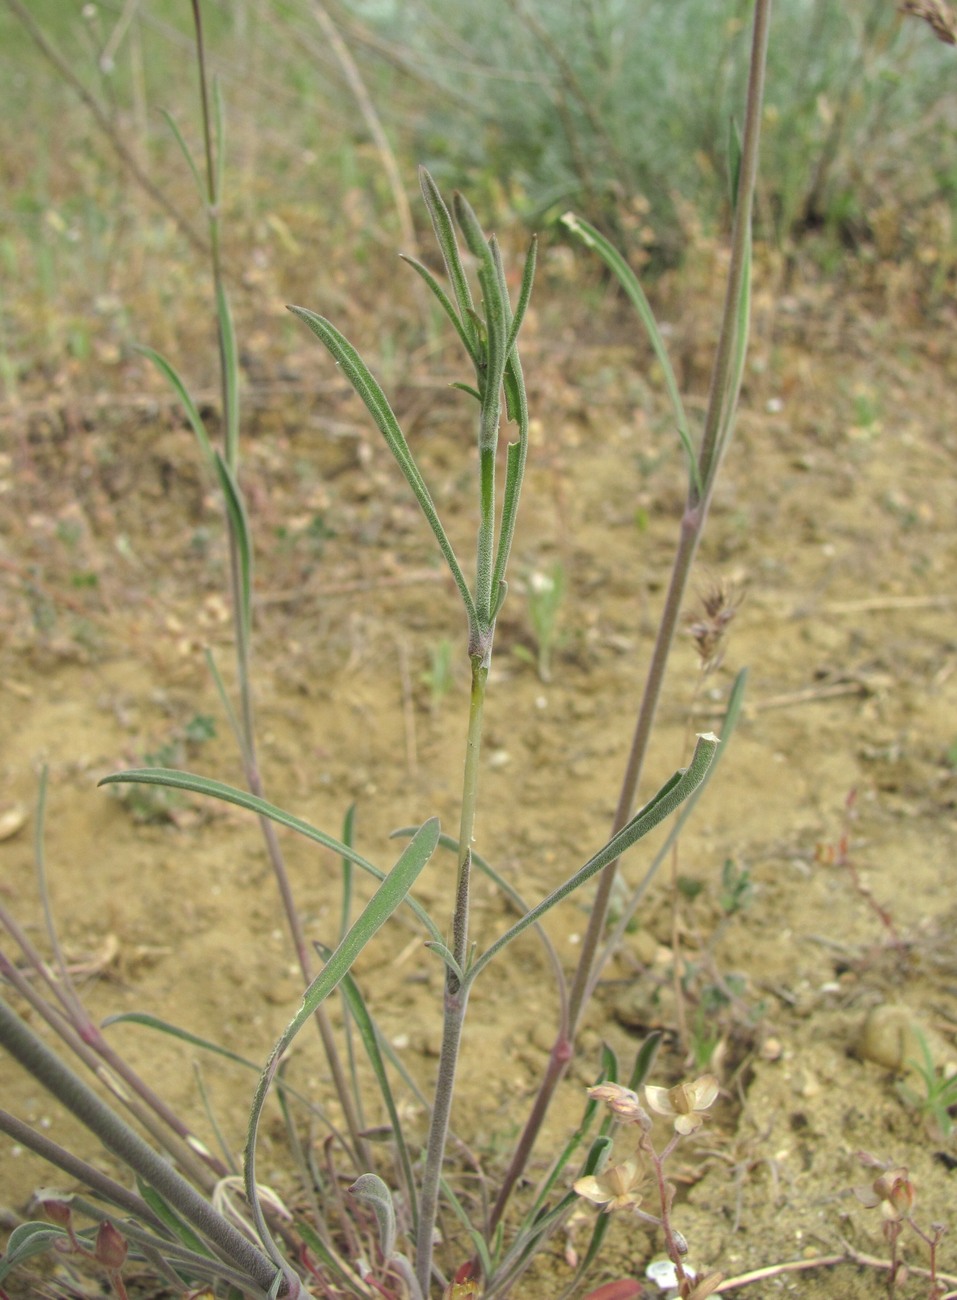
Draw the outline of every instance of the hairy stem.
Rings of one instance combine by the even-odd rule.
[[[276,1279],[277,1267],[255,1246],[225,1219],[179,1174],[85,1084],[83,1080],[53,1053],[4,1000],[0,999],[0,1042],[33,1077],[100,1140],[108,1150],[147,1182],[230,1260],[268,1291]],[[298,1291],[298,1282],[289,1277],[283,1295]]]
[[[164,1226],[149,1206],[142,1198],[60,1145],[5,1110],[0,1109],[0,1129],[17,1143],[32,1151],[53,1166],[60,1169],[111,1204],[126,1211],[141,1222],[163,1231]]]
[[[416,1260],[417,1279],[424,1295],[428,1294],[432,1268],[433,1239],[438,1208],[438,1199],[469,987],[468,981],[463,985],[453,970],[446,970],[444,999],[443,1033],[421,1194]],[[479,763],[488,669],[477,655],[472,660],[472,680],[464,771],[454,915],[452,925],[452,954],[460,969],[465,971],[467,967],[471,854],[478,790]]]

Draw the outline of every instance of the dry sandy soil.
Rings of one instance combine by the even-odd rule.
[[[697,591],[723,583],[739,600],[720,667],[703,679],[690,635],[675,650],[643,795],[686,760],[691,733],[718,726],[734,674],[749,668],[745,712],[695,816],[603,977],[566,1084],[537,1151],[542,1165],[577,1123],[605,1041],[628,1063],[650,1029],[665,1031],[653,1078],[668,1085],[710,1063],[723,1085],[715,1115],[675,1156],[676,1218],[697,1265],[727,1274],[854,1251],[886,1259],[879,1212],[860,1205],[850,1190],[871,1180],[858,1152],[912,1171],[918,1223],[957,1226],[956,1138],[902,1093],[900,1072],[922,1031],[939,1071],[957,1069],[957,848],[956,339],[952,313],[925,310],[918,291],[793,279],[786,293],[768,269],[756,295],[754,345],[739,422],[700,558]],[[4,412],[0,570],[0,800],[17,830],[0,844],[0,898],[44,948],[30,834],[39,766],[50,764],[47,851],[52,902],[68,954],[95,1016],[142,1009],[261,1062],[298,1002],[299,984],[256,825],[239,811],[95,789],[104,774],[159,757],[237,784],[242,779],[203,656],[209,646],[228,677],[231,660],[219,508],[176,410],[160,396],[139,402],[41,401]],[[358,847],[385,867],[396,855],[388,832],[436,813],[454,833],[468,693],[462,619],[394,465],[320,349],[306,338],[285,360],[283,384],[251,383],[243,476],[257,540],[255,656],[262,767],[269,797],[335,835],[355,802]],[[516,545],[515,582],[502,617],[487,712],[478,848],[530,899],[538,898],[600,846],[608,829],[680,515],[684,475],[656,371],[602,303],[566,289],[567,301],[532,318],[525,355],[535,419],[528,495]],[[555,997],[539,946],[520,941],[474,991],[454,1126],[493,1173],[521,1123],[554,1035]],[[396,918],[359,962],[358,977],[380,1023],[413,1074],[428,1082],[439,1036],[440,970],[410,919]],[[396,407],[463,548],[472,536],[468,416],[440,356],[395,391]],[[109,1037],[209,1137],[192,1062],[197,1059],[227,1145],[240,1149],[252,1075],[138,1026],[117,1025]],[[341,905],[338,861],[283,835],[309,937],[333,938]],[[693,410],[700,409],[716,309],[712,296],[676,296],[663,307]],[[741,1296],[871,1297],[887,1290],[877,1267],[847,1261],[734,1288]],[[535,648],[523,584],[560,562],[566,579],[550,682],[541,682],[519,647]],[[589,1285],[643,1272],[662,1244],[619,1217]],[[0,1202],[12,1216],[57,1176],[5,1139],[0,1144]],[[588,1206],[520,1288],[525,1298],[557,1296],[571,1277],[565,1254],[588,1243]],[[0,1062],[4,1105],[67,1140],[73,1128],[8,1059]],[[587,920],[588,892],[555,912],[547,928],[569,968]],[[264,1138],[263,1169],[282,1193],[296,1195],[278,1118]],[[297,1085],[320,1100],[330,1091],[316,1048],[305,1036],[292,1068]],[[508,923],[508,906],[483,882],[477,888],[476,933],[485,942]],[[449,862],[438,858],[421,878],[420,899],[447,924]],[[899,1297],[927,1297],[926,1258],[914,1236]],[[447,637],[454,647],[451,688],[432,699],[429,657]],[[863,1028],[878,1008],[895,1008],[879,1045]],[[957,1275],[957,1232],[941,1243],[939,1268]],[[625,860],[625,877],[639,880],[655,844]],[[10,1294],[41,1294],[25,1276]]]

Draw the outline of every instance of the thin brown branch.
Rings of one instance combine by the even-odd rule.
[[[194,248],[204,255],[209,251],[206,241],[182,215],[160,188],[149,178],[101,105],[75,73],[69,63],[44,34],[36,20],[22,0],[5,0],[8,6],[26,29],[31,38],[65,83],[70,86],[88,110],[126,169],[140,187],[173,221]]]
[[[377,150],[391,191],[402,234],[402,240],[412,254],[417,250],[417,242],[410,204],[404,188],[395,154],[352,53],[334,22],[320,0],[314,0],[312,8],[315,19],[334,54],[358,106],[362,118]]]

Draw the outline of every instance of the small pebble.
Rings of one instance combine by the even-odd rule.
[[[907,1071],[909,1062],[923,1062],[923,1056],[920,1035],[926,1033],[909,1010],[903,1006],[886,1005],[871,1009],[859,1031],[854,1047],[855,1055],[862,1059],[899,1073]]]
[[[28,814],[25,806],[17,804],[0,811],[0,841],[10,839],[20,831],[26,823]]]

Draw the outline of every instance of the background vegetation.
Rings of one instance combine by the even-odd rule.
[[[281,302],[319,297],[327,307],[348,310],[341,268],[346,254],[372,267],[411,239],[415,164],[428,165],[442,187],[466,186],[476,206],[547,232],[554,247],[563,241],[553,223],[569,207],[609,229],[636,261],[666,268],[727,223],[726,150],[730,105],[740,101],[750,4],[726,5],[719,20],[708,0],[552,4],[544,0],[491,0],[479,7],[456,0],[330,0],[221,0],[205,5],[211,61],[222,81],[229,122],[225,265],[244,321],[282,320]],[[4,286],[0,332],[0,382],[8,401],[29,390],[30,376],[85,386],[129,361],[129,345],[146,337],[177,360],[193,352],[207,286],[191,187],[163,113],[191,103],[195,91],[187,8],[171,0],[100,3],[7,0],[0,8],[0,37],[7,69],[1,125],[7,182],[0,217],[0,257]],[[782,0],[775,13],[756,232],[792,261],[801,248],[833,266],[848,243],[866,258],[918,253],[940,289],[953,261],[952,210],[957,183],[951,140],[955,126],[951,52],[885,0]],[[380,304],[381,349],[389,355],[397,323]],[[254,370],[259,336],[254,330],[247,362]],[[268,333],[289,340],[291,321]]]

